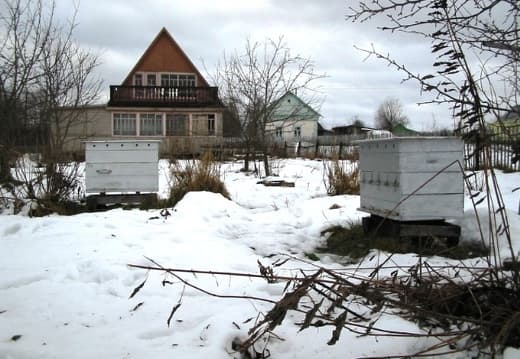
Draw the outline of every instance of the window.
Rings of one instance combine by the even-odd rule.
[[[173,73],[169,74],[161,74],[161,86],[166,87],[195,87],[196,83],[194,74],[178,74]]]
[[[147,77],[147,85],[150,86],[156,86],[156,75],[154,74],[148,74]]]
[[[190,96],[188,97],[194,96],[194,92],[191,88],[195,87],[195,75],[191,75],[187,74],[189,75],[179,75],[178,78],[178,84],[180,88],[179,93],[180,96]]]
[[[299,138],[301,137],[301,127],[299,126],[295,127],[294,128],[294,137]]]
[[[194,96],[194,92],[189,88],[195,87],[196,83],[196,79],[195,74],[182,74],[170,73],[164,74],[164,72],[161,76],[161,87],[169,87],[162,90],[164,96],[169,97],[179,97]]]
[[[187,87],[187,75],[178,75],[178,85],[181,87]]]
[[[196,86],[195,75],[191,74],[193,75],[186,75],[186,86],[189,87],[194,87]]]
[[[154,74],[147,74],[146,78],[147,82],[147,86],[153,88],[147,88],[146,90],[146,94],[147,98],[155,99],[160,95],[160,91],[156,88],[154,88],[156,85],[156,75]]]
[[[188,115],[182,114],[166,114],[166,136],[188,136],[189,120]]]
[[[275,136],[281,138],[283,135],[282,127],[276,127],[275,132]]]
[[[136,136],[136,115],[127,113],[113,113],[113,135],[128,136]]]
[[[139,87],[141,87],[143,84],[142,74],[135,74],[134,77],[134,86]],[[139,88],[136,88],[135,91],[135,96],[138,97],[142,97],[143,95],[143,90]]]
[[[206,135],[216,135],[216,125],[215,114],[196,114],[192,116],[192,125],[193,135],[197,135],[201,136]]]
[[[172,87],[176,86],[177,80],[176,82],[177,76],[178,75],[170,74],[162,74],[161,77],[161,86],[164,87]]]
[[[134,77],[134,85],[137,86],[142,86],[142,74],[135,74]]]
[[[140,136],[162,136],[163,133],[162,128],[162,114],[140,114]]]
[[[208,123],[207,121],[208,127],[208,135],[215,135],[215,115],[213,114],[209,114],[208,117]]]

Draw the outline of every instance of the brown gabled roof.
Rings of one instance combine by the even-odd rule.
[[[200,80],[197,86],[209,86],[207,82],[197,68],[183,50],[178,44],[164,26],[145,51],[136,64],[129,73],[123,82],[123,84],[129,82],[131,83],[133,75],[148,57],[149,58],[156,44],[164,37],[168,38],[167,39],[177,52],[192,68],[192,69]]]

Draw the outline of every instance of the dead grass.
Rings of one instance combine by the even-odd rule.
[[[323,231],[322,236],[327,234],[326,246],[318,249],[322,252],[332,253],[343,256],[347,256],[355,262],[368,255],[370,251],[375,249],[389,253],[416,253],[425,256],[431,256],[435,255],[453,259],[466,259],[470,258],[483,257],[489,255],[489,249],[482,247],[481,243],[471,242],[462,242],[453,247],[449,247],[444,239],[429,238],[413,239],[396,238],[381,236],[366,235],[361,224],[352,222],[345,226],[334,226]]]
[[[327,193],[332,196],[335,195],[340,195],[349,194],[358,195],[360,191],[359,170],[358,165],[350,162],[335,160],[331,161],[324,161],[324,180]]]
[[[183,198],[185,194],[191,191],[207,191],[221,194],[228,199],[229,195],[224,183],[220,178],[221,173],[219,164],[215,162],[211,153],[207,153],[198,160],[190,160],[183,163],[177,161],[171,162],[171,177],[170,194],[168,203],[171,207]]]

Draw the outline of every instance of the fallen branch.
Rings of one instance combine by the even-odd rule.
[[[438,338],[438,343],[415,353],[414,357],[431,356],[457,352],[477,348],[499,348],[516,343],[520,333],[520,316],[516,314],[520,309],[519,294],[507,287],[507,283],[489,282],[498,276],[488,274],[493,270],[487,267],[449,266],[432,266],[422,260],[408,268],[399,267],[389,276],[382,278],[362,276],[357,273],[333,270],[317,266],[311,272],[300,270],[293,276],[279,276],[272,270],[280,265],[279,260],[268,267],[259,263],[260,274],[235,272],[172,268],[167,268],[148,258],[153,265],[149,266],[129,264],[129,267],[153,271],[160,271],[172,276],[186,286],[213,297],[251,300],[272,303],[273,307],[258,320],[249,331],[249,338],[241,343],[241,350],[248,350],[286,320],[288,310],[304,315],[302,321],[296,324],[302,330],[312,327],[330,326],[334,328],[329,344],[339,341],[342,328],[361,336],[419,337]],[[277,300],[245,295],[222,295],[196,285],[182,277],[182,274],[239,277],[265,280],[269,283],[286,282],[283,298]],[[403,317],[421,324],[417,332],[396,331],[376,326],[383,313]],[[175,283],[163,279],[163,285]],[[174,306],[173,313],[179,308]],[[399,269],[402,274],[397,276]],[[378,266],[378,272],[383,268]]]

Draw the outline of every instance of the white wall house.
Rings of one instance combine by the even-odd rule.
[[[267,133],[272,134],[275,141],[292,142],[290,143],[298,142],[305,139],[315,138],[318,134],[318,122],[321,115],[297,96],[291,92],[287,92],[273,104],[274,108],[269,122],[266,127]]]

